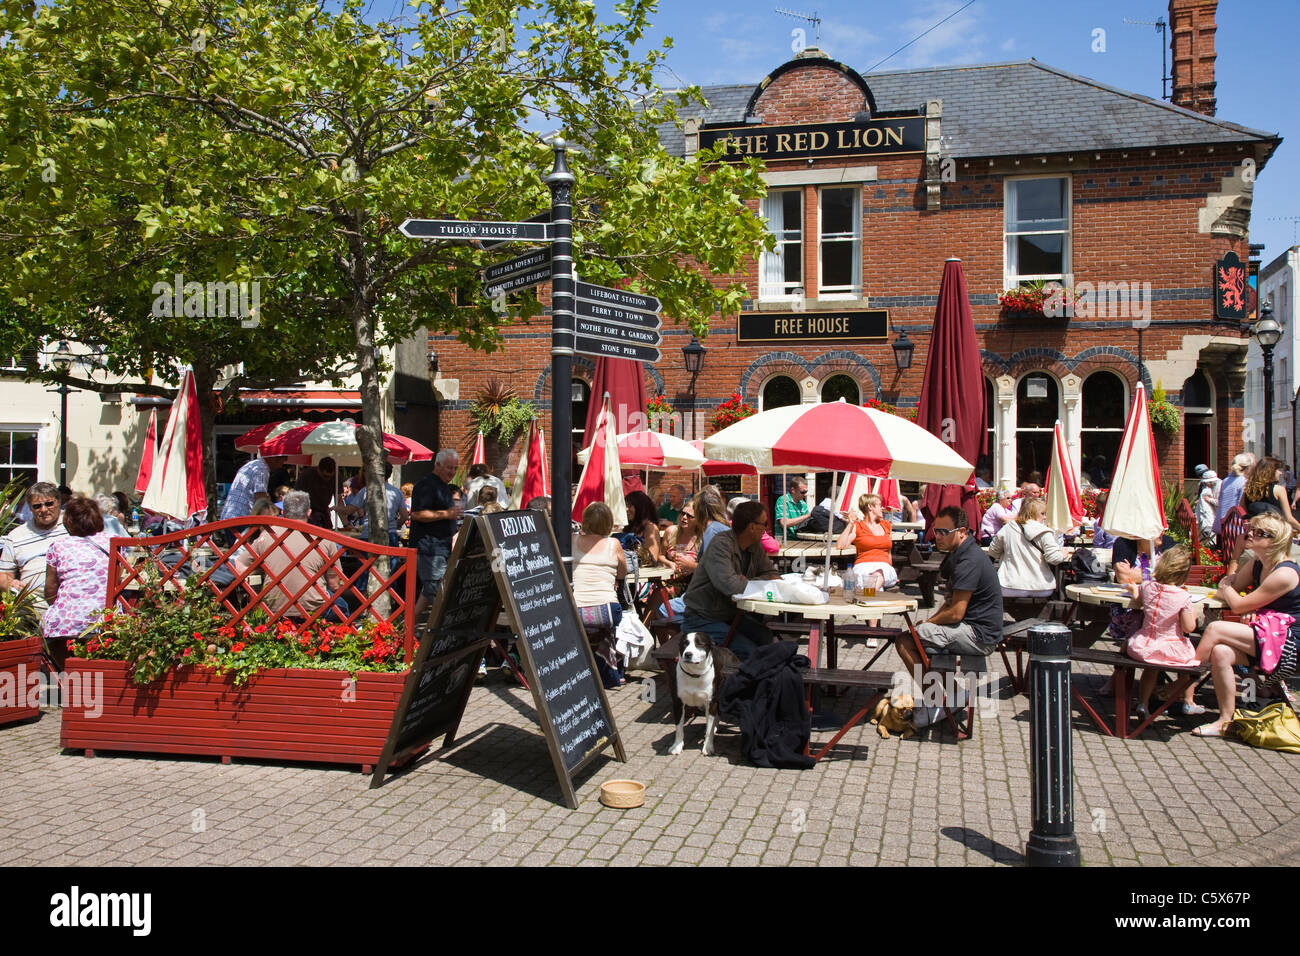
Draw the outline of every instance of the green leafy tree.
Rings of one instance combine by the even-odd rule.
[[[557,130],[575,143],[575,257],[582,277],[599,283],[625,279],[663,300],[666,314],[702,330],[710,313],[738,311],[743,287],[714,288],[706,274],[733,274],[770,239],[758,218],[736,213],[762,192],[758,163],[709,165],[709,153],[687,163],[665,154],[655,132],[699,91],[664,94],[652,80],[664,50],[635,55],[655,5],[649,0],[620,2],[613,23],[601,23],[586,0],[468,0],[462,6],[417,3],[403,22],[365,22],[363,0],[345,0],[337,12],[291,0],[123,0],[97,5],[60,0],[45,7],[10,5],[0,27],[9,31],[0,59],[0,88],[10,95],[0,176],[17,209],[0,212],[0,239],[21,262],[10,298],[46,310],[58,298],[69,323],[89,302],[116,318],[110,347],[147,341],[244,341],[246,374],[257,350],[272,350],[287,365],[315,373],[332,358],[359,372],[365,424],[357,430],[365,465],[372,536],[379,541],[387,532],[381,489],[380,372],[375,351],[426,326],[491,351],[503,326],[541,311],[535,297],[526,297],[517,315],[496,314],[485,300],[472,309],[456,308],[450,290],[475,286],[488,256],[467,244],[410,242],[396,230],[405,217],[523,219],[550,205],[542,182],[552,151],[528,125]],[[262,277],[265,316],[252,342],[208,319],[186,332],[167,323],[143,334],[123,328],[140,323],[141,278],[155,280],[183,266],[221,279]],[[78,173],[54,189],[40,178],[43,159]],[[333,335],[341,328],[351,334],[345,348]]]

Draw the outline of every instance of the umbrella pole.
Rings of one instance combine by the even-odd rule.
[[[826,535],[825,564],[823,582],[824,589],[829,590],[829,584],[831,561],[831,544],[833,532],[833,523],[835,515],[834,509],[838,490],[838,472],[832,471],[832,483],[831,508]]]

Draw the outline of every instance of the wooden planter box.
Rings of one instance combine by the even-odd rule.
[[[42,642],[40,636],[24,639],[0,642],[0,680],[7,688],[0,691],[0,726],[39,716],[39,706],[28,706],[30,675],[40,673],[42,661]]]
[[[97,750],[123,752],[218,756],[226,764],[234,757],[359,765],[368,774],[381,754],[404,684],[406,673],[357,673],[355,688],[347,689],[352,677],[343,671],[272,669],[253,675],[241,688],[234,684],[233,676],[198,667],[182,667],[153,684],[142,687],[133,682],[125,662],[70,658],[67,662],[70,688],[78,677],[84,687],[102,674],[102,693],[95,687],[96,700],[70,692],[62,714],[61,747],[84,750],[89,757]]]

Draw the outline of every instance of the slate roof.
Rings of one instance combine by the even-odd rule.
[[[961,158],[1031,155],[1221,143],[1268,143],[1270,155],[1281,137],[1117,88],[1031,60],[1015,62],[876,73],[864,77],[880,113],[924,108],[926,99],[943,99],[942,132],[946,154]],[[744,111],[756,83],[702,88],[711,107],[703,112],[704,123],[743,122]],[[660,127],[660,140],[671,154],[684,155],[684,133],[675,127]]]

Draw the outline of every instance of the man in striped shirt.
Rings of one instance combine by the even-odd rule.
[[[26,500],[32,514],[31,519],[16,527],[8,534],[0,538],[0,588],[5,591],[31,587],[38,612],[42,617],[47,609],[43,588],[46,576],[46,557],[51,543],[58,538],[66,536],[67,532],[61,521],[60,497],[56,486],[48,482],[39,482],[29,489]]]

